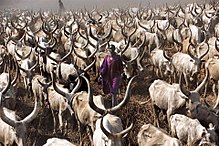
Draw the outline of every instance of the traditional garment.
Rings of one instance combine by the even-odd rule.
[[[122,78],[121,74],[123,73],[123,66],[122,61],[119,55],[115,54],[112,56],[112,60],[110,59],[110,55],[108,55],[105,57],[103,62],[100,68],[100,75],[102,75],[102,87],[104,94],[106,94],[110,93],[111,96],[117,94],[118,90],[120,87],[121,82]]]

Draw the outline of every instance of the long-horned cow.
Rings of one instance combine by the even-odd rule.
[[[164,57],[164,51],[160,49],[156,48],[152,51],[151,52],[150,56],[151,62],[153,67],[157,69],[156,75],[159,77],[164,78],[162,77],[167,76],[173,74],[174,71],[172,63]]]
[[[53,122],[54,126],[53,133],[56,133],[56,122],[55,111],[58,111],[59,126],[59,130],[63,133],[66,127],[64,127],[62,116],[64,111],[69,110],[70,114],[73,114],[73,112],[68,102],[71,100],[67,98],[69,97],[63,96],[63,95],[58,93],[54,88],[58,88],[57,86],[54,82],[55,82],[53,78],[54,74],[54,72],[51,73],[54,87],[50,87],[51,84],[49,83],[43,83],[43,78],[39,77],[37,79],[37,77],[35,78],[42,87],[42,88],[40,92],[43,92],[44,97],[44,99],[46,95],[49,105],[49,106],[52,112],[53,118]],[[58,90],[62,90],[62,92],[66,92],[70,91],[66,88],[63,88]],[[77,85],[75,88],[76,88],[80,85]],[[63,86],[60,84],[59,84],[59,86]],[[74,89],[73,90],[72,92],[74,92]],[[81,83],[77,83],[79,84]]]
[[[93,137],[94,146],[104,145],[111,146],[122,146],[122,137],[125,135],[132,129],[133,125],[132,123],[127,129],[123,130],[122,122],[120,118],[120,117],[114,115],[113,113],[114,113],[120,109],[120,108],[128,103],[130,96],[130,90],[131,84],[136,76],[133,76],[130,80],[128,84],[128,86],[126,90],[125,96],[122,102],[116,106],[109,109],[104,109],[97,107],[94,103],[93,98],[93,94],[89,86],[88,94],[89,92],[89,104],[92,109],[104,116],[96,121],[96,128],[94,132]]]
[[[189,46],[188,50],[188,54],[180,52],[175,53],[171,58],[166,55],[166,53],[164,53],[164,56],[170,61],[171,61],[175,69],[177,75],[178,72],[178,75],[182,73],[184,76],[186,82],[186,86],[188,89],[189,83],[189,77],[192,81],[200,72],[202,60],[201,59],[208,53],[209,49],[208,47],[205,52],[201,55],[197,57],[192,54]],[[176,79],[176,74],[175,77]]]
[[[18,117],[15,113],[14,111],[10,111],[6,109],[2,106],[2,103],[4,100],[2,96],[3,95],[6,93],[10,86],[11,80],[9,74],[9,80],[7,85],[0,93],[0,119],[1,117],[0,122],[1,127],[0,130],[0,142],[4,144],[5,145],[11,145],[15,142],[18,146],[24,146],[28,144],[26,144],[26,140],[27,124],[29,123],[34,119],[35,119],[38,114],[40,107],[40,105],[37,97],[35,97],[35,103],[33,111],[27,116],[23,119],[18,119]]]
[[[167,114],[167,119],[169,124],[169,119],[172,114],[179,112],[179,109],[185,108],[186,107],[186,103],[187,101],[191,101],[191,103],[193,103],[197,101],[199,102],[200,100],[200,93],[199,93],[204,86],[208,78],[209,74],[208,70],[204,79],[200,85],[194,90],[193,91],[189,91],[185,90],[182,86],[181,77],[182,79],[182,73],[180,76],[180,83],[178,84],[170,84],[164,81],[159,79],[154,81],[149,88],[149,91],[150,97],[152,100],[152,104],[154,115],[154,125],[159,127],[159,118],[158,120],[159,109],[164,110],[166,110]]]
[[[52,74],[53,86],[56,92],[60,94],[69,100],[70,105],[73,110],[77,121],[79,133],[80,133],[80,142],[81,146],[83,144],[82,137],[82,126],[88,126],[89,129],[91,133],[92,134],[94,130],[94,125],[96,121],[101,115],[93,110],[94,109],[91,109],[88,103],[88,94],[86,91],[76,92],[78,89],[81,83],[81,76],[86,82],[88,86],[89,82],[87,78],[83,75],[82,75],[77,78],[78,82],[74,89],[71,93],[68,93],[59,88],[54,81],[55,81],[54,74]],[[102,108],[104,108],[103,103],[103,98],[100,94],[99,96],[95,96],[95,103],[101,107]]]

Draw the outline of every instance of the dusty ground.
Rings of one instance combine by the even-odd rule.
[[[140,102],[147,101],[149,98],[148,88],[153,81],[151,68],[146,68],[144,72],[140,73],[138,77],[137,77],[132,85],[132,92],[130,101],[127,106],[126,106],[120,111],[119,115],[123,121],[124,126],[126,127],[130,125],[130,123],[134,123],[134,127],[125,139],[125,145],[137,146],[137,134],[141,126],[148,123],[153,123],[153,116],[151,106],[151,100],[147,104],[141,105]],[[36,119],[32,121],[28,128],[27,139],[27,146],[31,146],[35,144],[37,146],[41,146],[45,143],[48,138],[53,137],[58,137],[67,139],[73,143],[77,145],[79,144],[79,135],[77,125],[74,117],[69,118],[70,124],[68,130],[67,135],[64,136],[60,134],[53,135],[53,122],[52,115],[50,110],[46,109],[42,114],[42,109],[39,115]],[[32,109],[34,102],[33,98],[27,98],[25,93],[26,91],[22,87],[18,87],[18,95],[17,100],[18,102],[16,108],[18,115],[23,117],[30,113]],[[91,81],[91,86],[94,91],[95,96],[96,95],[101,93],[101,86],[96,83],[95,81]],[[86,133],[83,135],[84,139],[84,145],[88,146],[90,145],[88,136]],[[212,95],[208,95],[207,101],[211,104],[214,103],[214,99]],[[167,130],[167,125],[165,121],[161,121],[161,127]],[[124,95],[125,91],[123,89],[120,99]],[[41,124],[39,127],[40,118],[41,120]],[[70,117],[68,114],[64,117]]]

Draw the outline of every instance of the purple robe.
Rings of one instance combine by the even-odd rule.
[[[112,56],[112,60],[110,60],[110,56],[108,55],[105,57],[103,62],[100,68],[100,74],[101,74],[103,79],[102,80],[102,87],[104,94],[106,94],[110,93],[111,97],[113,94],[117,94],[118,90],[120,87],[121,82],[122,78],[121,74],[123,73],[123,66],[122,61],[119,55],[116,54]]]

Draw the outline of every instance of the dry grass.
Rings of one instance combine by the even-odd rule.
[[[140,128],[143,124],[153,123],[153,116],[151,106],[151,102],[149,98],[148,88],[153,81],[152,76],[151,77],[152,72],[148,69],[147,69],[136,78],[132,86],[132,92],[130,101],[127,106],[124,107],[118,114],[121,118],[123,122],[124,127],[129,127],[130,123],[134,123],[134,126],[131,132],[127,136],[124,141],[125,141],[125,145],[137,146],[137,135]],[[39,113],[43,116],[39,116],[33,121],[32,121],[28,128],[27,146],[32,145],[36,139],[36,146],[42,146],[46,141],[50,137],[58,137],[67,139],[73,143],[79,145],[79,134],[75,118],[67,114],[64,118],[70,117],[68,120],[70,123],[68,130],[67,135],[64,136],[59,134],[54,135],[52,134],[53,128],[53,121],[51,111],[47,109],[43,113]],[[16,108],[18,115],[23,117],[30,113],[34,104],[34,99],[26,97],[25,91],[22,87],[18,87],[18,99],[17,97],[18,102]],[[96,83],[95,81],[91,81],[91,86],[94,90],[94,94],[96,95],[101,93],[101,86]],[[83,135],[84,139],[84,145],[89,146],[90,144],[88,135],[86,133]],[[212,105],[215,101],[215,99],[212,95],[208,95],[207,102]],[[169,130],[165,121],[161,121],[160,127]],[[119,96],[121,100],[125,92],[126,91],[122,91],[122,94]],[[140,104],[145,101],[149,101],[145,104]],[[41,124],[39,128],[39,122],[41,119]],[[109,99],[106,100],[109,101]]]

